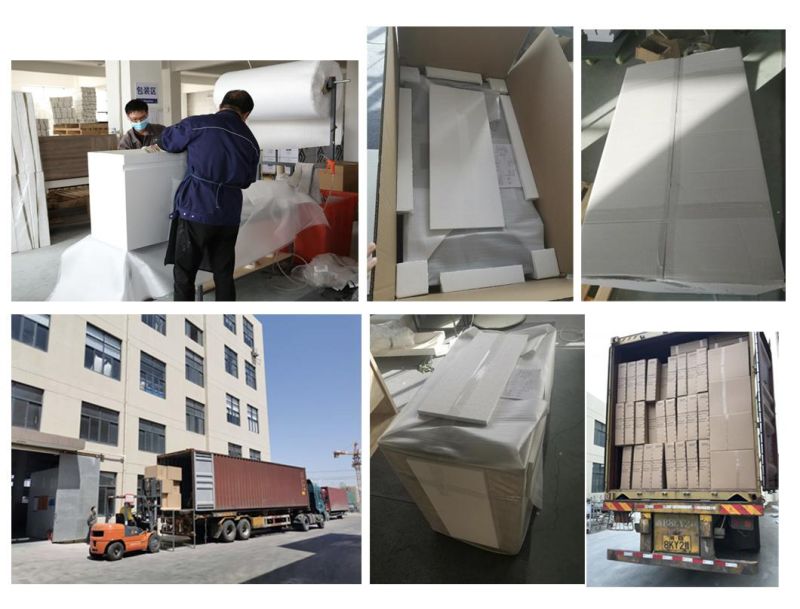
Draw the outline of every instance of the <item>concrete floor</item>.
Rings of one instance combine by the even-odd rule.
[[[529,316],[528,321],[555,323],[559,333],[559,342],[556,349],[554,384],[544,448],[544,486],[545,506],[533,519],[525,543],[517,556],[501,555],[482,550],[432,531],[424,518],[379,450],[370,460],[371,476],[371,583],[566,583],[579,584],[584,582],[584,454],[583,450],[584,420],[583,395],[584,377],[583,316]]]
[[[730,30],[717,32],[714,41],[716,48],[740,47],[742,51],[760,143],[777,232],[782,254],[785,258],[785,43],[783,31],[757,31],[747,32]],[[593,182],[613,117],[616,99],[621,88],[626,68],[643,63],[631,57],[620,66],[611,59],[603,59],[590,66],[581,64],[581,101],[582,105],[581,136],[581,181]],[[664,294],[614,289],[611,300],[785,300],[784,291],[772,292],[755,297],[720,295],[708,295]],[[636,32],[636,40],[644,38],[644,32]],[[668,32],[671,36],[680,37],[676,32]]]
[[[44,301],[53,290],[57,282],[61,256],[64,250],[89,234],[90,230],[88,226],[60,230],[51,234],[51,246],[12,254],[12,301]],[[329,289],[320,289],[300,284],[285,277],[275,265],[246,275],[236,281],[237,301],[331,301],[357,299],[357,294],[352,289],[339,292]],[[156,300],[165,301],[172,301],[172,292]],[[204,300],[214,300],[214,291],[205,294]],[[289,273],[290,267],[284,262],[284,272]]]
[[[314,528],[305,533],[291,530],[256,535],[246,542],[238,541],[230,544],[218,543],[179,547],[174,552],[163,550],[156,554],[141,553],[128,555],[118,562],[89,559],[87,544],[53,544],[45,540],[11,545],[12,583],[183,583],[361,583],[361,515],[348,513],[342,520],[330,520],[322,530]]]
[[[779,581],[778,514],[778,506],[770,506],[760,522],[761,550],[757,557],[759,563],[759,572],[754,575],[730,575],[698,572],[675,568],[639,565],[607,560],[606,555],[607,549],[639,549],[639,534],[633,531],[605,531],[587,535],[587,586],[628,586],[733,587],[778,586]]]

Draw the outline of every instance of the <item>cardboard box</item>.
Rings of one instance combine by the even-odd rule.
[[[626,402],[624,410],[624,422],[625,426],[624,437],[624,445],[633,445],[635,442],[635,408],[633,402]]]
[[[677,396],[683,396],[687,395],[688,386],[687,385],[687,359],[686,354],[679,354],[677,357],[677,388],[676,390]]]
[[[645,401],[646,397],[646,360],[636,360],[636,385],[635,389],[636,401]]]
[[[319,186],[321,190],[330,190],[340,192],[358,193],[358,163],[347,161],[337,161],[333,172],[326,168],[319,171]]]
[[[617,390],[616,401],[622,403],[626,402],[627,366],[626,362],[617,365],[617,385],[616,383]]]
[[[692,489],[699,489],[698,466],[698,446],[696,440],[686,441],[687,463],[687,488]]]
[[[635,402],[634,419],[634,444],[638,445],[647,443],[647,433],[646,418],[645,401]]]
[[[182,479],[182,469],[178,467],[158,465],[145,466],[144,476],[150,478],[156,478],[165,482],[180,482]],[[163,488],[166,485],[162,485]]]
[[[707,353],[707,348],[699,348],[696,352],[696,388],[698,393],[708,391],[708,376]]]
[[[665,432],[666,442],[671,443],[678,441],[677,434],[677,418],[676,401],[675,398],[664,400],[665,412],[665,424],[666,430]]]
[[[677,442],[685,442],[688,438],[688,410],[687,397],[683,396],[676,399],[676,426],[677,430],[676,435]]]
[[[525,283],[446,294],[438,293],[411,297],[415,300],[483,300],[490,301],[571,299],[573,294],[572,274],[573,234],[572,70],[554,33],[549,29],[543,29],[518,59],[518,54],[530,32],[529,27],[389,27],[386,31],[386,48],[382,107],[381,146],[377,203],[379,211],[376,229],[377,263],[373,277],[373,300],[393,300],[395,296],[395,275],[398,258],[398,219],[396,210],[398,105],[400,64],[408,66],[432,66],[481,74],[485,78],[503,79],[506,83],[539,194],[535,207],[543,221],[545,248],[554,248],[563,277],[529,281]]]
[[[698,469],[699,489],[707,490],[711,488],[711,484],[710,441],[702,439],[698,441]]]
[[[636,391],[636,362],[629,362],[625,365],[627,366],[626,375],[626,400],[630,402],[635,401]]]
[[[633,447],[632,466],[632,472],[631,489],[642,489],[643,479],[644,445],[637,445]]]
[[[670,355],[676,356],[680,353],[687,353],[702,348],[709,348],[708,339],[698,339],[700,340],[670,346]]]
[[[675,443],[676,483],[676,488],[680,489],[684,489],[688,488],[687,471],[687,464],[686,441],[680,441]]]
[[[643,477],[644,488],[651,489],[662,489],[664,485],[664,444],[650,443],[645,446],[645,473]]]
[[[649,435],[652,442],[662,444],[666,442],[666,411],[664,401],[660,400],[653,405],[647,407],[653,412],[652,423]]]
[[[754,448],[754,422],[751,413],[739,413],[726,416],[710,416],[710,434],[711,450],[719,451],[724,450],[742,450]]]
[[[669,356],[667,364],[667,384],[665,396],[667,398],[673,398],[677,397],[677,356]]]
[[[632,465],[633,451],[633,446],[625,446],[622,450],[621,479],[619,489],[626,490],[631,488]]]
[[[697,395],[687,395],[687,440],[698,440],[698,402]]]
[[[714,451],[712,447],[710,460],[711,466],[711,489],[733,491],[756,490],[756,475],[755,454],[753,450]]]
[[[726,380],[738,378],[749,378],[751,372],[749,346],[747,342],[738,342],[730,345],[711,349],[707,351],[709,384]]]
[[[677,488],[677,477],[675,455],[675,442],[671,443],[666,443],[664,446],[665,458],[666,488],[671,489]]]
[[[664,399],[667,397],[668,379],[668,364],[664,363],[660,365],[661,369],[660,378],[659,389],[659,393],[658,395],[660,399]]]
[[[710,414],[708,393],[697,393],[698,419],[698,439],[702,440],[710,438]]]
[[[753,402],[751,388],[751,380],[748,376],[721,381],[711,382],[709,386],[709,410],[711,416],[719,416],[744,413],[752,413]]]
[[[647,364],[646,393],[646,401],[655,401],[659,398],[659,394],[661,369],[660,362],[656,359],[648,359]]]
[[[677,40],[668,39],[659,34],[654,33],[643,40],[635,49],[635,58],[647,62],[651,62],[660,60],[680,57],[680,48]]]
[[[615,405],[614,432],[614,442],[615,446],[621,446],[625,444],[625,436],[624,432],[625,424],[625,416],[624,418],[625,407],[625,403],[618,403]]]

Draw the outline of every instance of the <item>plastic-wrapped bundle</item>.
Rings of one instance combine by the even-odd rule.
[[[556,336],[556,329],[548,324],[521,329],[518,333],[527,337],[527,343],[487,425],[483,426],[421,415],[420,411],[435,388],[435,383],[426,382],[378,441],[383,453],[434,530],[485,549],[506,554],[517,554],[524,541],[534,506],[541,507],[543,491],[543,443],[553,379]],[[473,328],[462,334],[434,372],[441,377],[454,371],[461,353],[482,333]],[[522,379],[536,379],[530,391],[509,391],[516,378],[518,386],[529,387]]]

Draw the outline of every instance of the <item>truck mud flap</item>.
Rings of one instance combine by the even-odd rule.
[[[758,561],[750,561],[715,559],[705,559],[695,556],[626,550],[607,549],[607,559],[616,561],[655,566],[666,566],[701,571],[730,574],[745,574],[750,575],[758,573]]]

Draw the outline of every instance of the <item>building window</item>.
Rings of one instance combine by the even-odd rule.
[[[108,519],[115,515],[116,480],[116,473],[99,471],[99,486],[97,506],[97,514]]]
[[[234,457],[242,457],[242,447],[239,445],[231,443],[228,443],[228,452],[229,456]]]
[[[240,425],[240,413],[239,400],[229,394],[226,394],[226,402],[227,420],[228,422],[236,425]]]
[[[204,387],[204,373],[203,358],[187,348],[185,351],[185,369],[186,379],[201,387]]]
[[[234,377],[238,378],[238,357],[235,351],[226,346],[225,347],[225,370]]]
[[[223,315],[225,327],[231,331],[232,333],[236,334],[236,315]]]
[[[85,355],[85,368],[89,369],[116,380],[120,380],[121,358],[121,340],[92,325],[87,323]]]
[[[140,363],[140,389],[158,397],[165,398],[166,388],[166,364],[142,351]]]
[[[12,425],[18,427],[22,427],[30,429],[39,430],[40,426],[43,397],[43,390],[30,386],[12,381]]]
[[[201,330],[187,319],[185,322],[185,332],[186,336],[197,343],[202,346],[203,344],[203,331]]]
[[[205,414],[204,405],[196,401],[186,397],[186,430],[203,435],[205,434]]]
[[[250,362],[245,362],[245,367],[246,381],[247,385],[253,388],[253,389],[257,389],[256,382],[256,371],[254,366]]]
[[[248,427],[251,432],[259,433],[259,417],[257,408],[248,404]]]
[[[606,439],[606,427],[605,423],[595,420],[594,423],[594,444],[597,446],[604,447]]]
[[[141,318],[142,322],[154,329],[163,335],[166,335],[166,315],[159,315],[149,314],[147,315],[142,315]]]
[[[150,452],[160,454],[165,452],[165,426],[160,424],[143,419],[139,419],[139,443],[138,447],[140,451]]]
[[[601,463],[592,463],[592,493],[600,493],[604,492],[604,465]]]
[[[83,401],[81,409],[80,432],[80,438],[86,440],[94,442],[117,446],[118,442],[118,426],[119,412],[105,408]]]
[[[12,315],[12,338],[46,352],[48,348],[50,319],[50,315]]]
[[[254,343],[253,324],[247,319],[243,317],[243,336],[245,344],[249,346],[252,350],[254,347]]]
[[[261,452],[257,450],[252,449],[251,448],[249,452],[250,454],[250,459],[260,461],[261,459]]]

